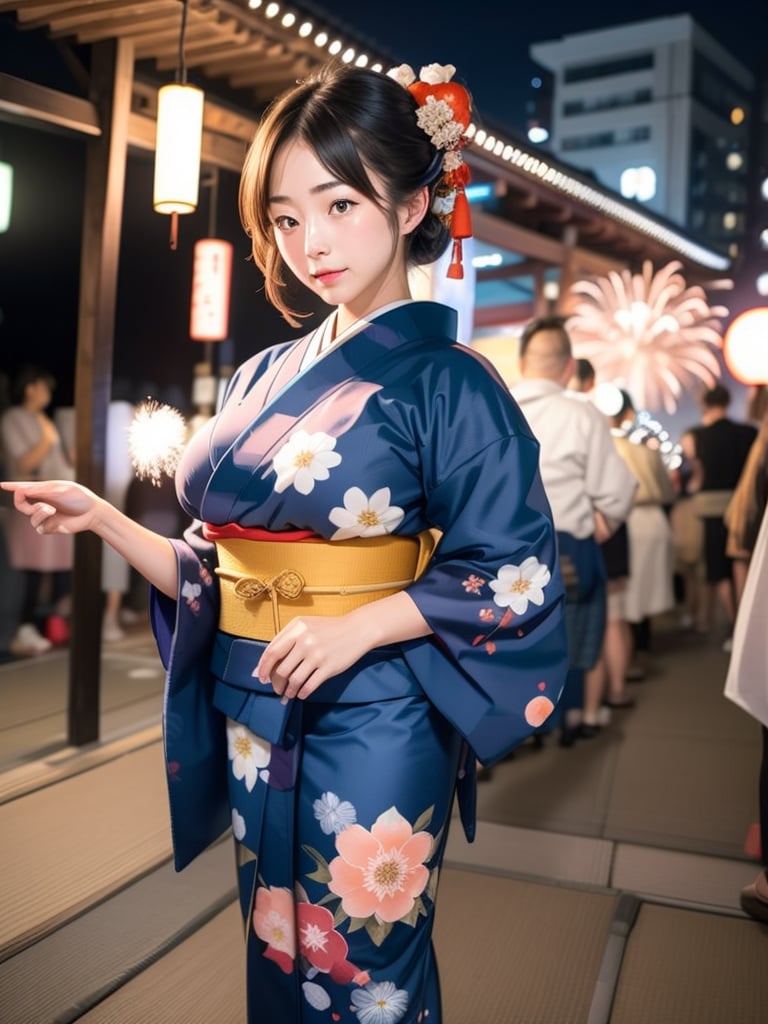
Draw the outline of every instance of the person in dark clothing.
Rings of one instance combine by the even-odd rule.
[[[718,600],[727,621],[728,634],[723,647],[729,651],[736,609],[733,561],[727,554],[728,531],[723,518],[757,434],[753,425],[732,420],[727,416],[732,395],[724,385],[716,385],[702,395],[702,424],[687,431],[681,440],[682,450],[693,466],[691,489],[695,495],[695,506],[704,528],[704,626],[711,629]]]

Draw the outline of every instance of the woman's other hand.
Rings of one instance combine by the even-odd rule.
[[[274,690],[286,700],[296,697],[304,700],[325,681],[353,665],[371,646],[358,631],[351,630],[348,615],[334,617],[318,616],[297,617],[281,630],[269,644],[261,657],[254,674],[262,683],[271,684]]]
[[[404,590],[372,602],[340,616],[304,616],[295,618],[277,634],[264,651],[253,674],[264,684],[271,684],[274,690],[286,700],[296,697],[305,699],[327,680],[349,668],[373,648],[387,644],[403,642],[428,635],[432,631],[415,604]]]

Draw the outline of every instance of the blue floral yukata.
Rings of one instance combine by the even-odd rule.
[[[177,474],[177,492],[194,523],[183,539],[173,541],[180,570],[177,601],[152,592],[152,622],[166,669],[165,744],[176,867],[180,870],[230,826],[236,843],[241,905],[246,927],[249,1022],[253,1024],[441,1024],[439,985],[431,938],[438,878],[455,794],[468,840],[474,836],[475,759],[497,761],[543,724],[557,702],[567,668],[562,586],[552,519],[538,473],[538,445],[508,390],[483,358],[455,341],[456,313],[435,302],[408,302],[385,307],[317,355],[318,333],[261,352],[235,372],[221,411],[190,442]],[[377,648],[305,699],[284,703],[252,674],[265,643],[220,631],[216,549],[201,526],[270,530],[277,536],[303,531],[332,542],[439,530],[441,539],[424,573],[405,588],[434,633],[423,639]]]

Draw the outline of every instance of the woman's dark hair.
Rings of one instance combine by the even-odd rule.
[[[272,104],[263,117],[246,157],[240,183],[239,202],[241,221],[252,242],[253,259],[265,276],[267,297],[294,327],[297,314],[285,301],[286,268],[276,245],[267,202],[271,173],[277,153],[286,143],[299,140],[312,148],[329,172],[373,201],[389,216],[394,238],[398,235],[396,210],[426,184],[432,193],[442,173],[434,146],[416,121],[417,103],[409,91],[388,76],[369,70],[336,63],[327,65]],[[406,240],[406,258],[411,266],[433,262],[445,249],[449,241],[449,230],[431,209]],[[386,195],[379,195],[370,180],[369,171],[384,183]]]
[[[12,402],[18,406],[24,402],[28,385],[39,382],[45,382],[52,392],[56,386],[56,381],[53,375],[42,367],[34,364],[26,364],[20,368],[14,377],[12,387]]]

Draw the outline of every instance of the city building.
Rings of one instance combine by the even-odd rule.
[[[570,35],[532,45],[531,56],[554,76],[551,134],[548,146],[557,156],[596,176],[600,183],[681,226],[702,242],[737,259],[744,239],[748,201],[749,151],[754,107],[752,74],[686,13]]]

